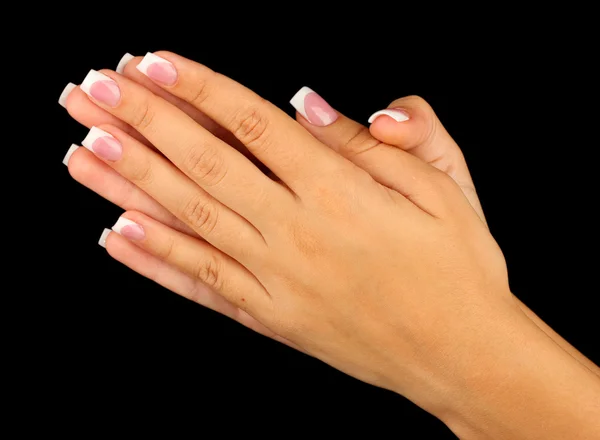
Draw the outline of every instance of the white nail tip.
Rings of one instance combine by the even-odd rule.
[[[392,118],[398,122],[403,122],[409,120],[409,117],[403,112],[397,110],[391,109],[381,110],[376,112],[368,118],[368,123],[372,123],[376,118],[382,115],[386,115]]]
[[[148,52],[142,60],[136,67],[139,71],[145,75],[147,75],[147,70],[150,65],[154,63],[167,63],[173,65],[170,62],[150,52]]]
[[[80,87],[82,91],[91,96],[90,91],[91,86],[96,82],[101,81],[108,81],[115,82],[111,78],[99,72],[91,69],[81,84]]]
[[[72,155],[79,147],[78,145],[74,144],[72,144],[64,157],[62,162],[65,166],[69,166],[68,165],[69,160]]]
[[[66,102],[69,95],[76,86],[76,85],[72,83],[68,83],[64,89],[63,90],[59,98],[58,102],[62,107],[66,108]]]
[[[135,225],[137,226],[138,224],[126,218],[120,217],[112,228],[113,231],[119,234],[121,234],[122,228],[126,226]]]
[[[311,93],[314,93],[314,91],[308,87],[304,86],[291,98],[290,103],[304,118],[308,119],[305,109],[305,105],[304,104],[306,96]]]
[[[106,241],[108,236],[112,231],[109,229],[107,229],[105,228],[102,233],[98,242],[98,244],[104,248],[106,248]]]
[[[134,58],[135,58],[132,54],[128,53],[126,53],[121,59],[118,64],[116,68],[116,72],[123,75],[124,69],[128,63],[130,61]]]
[[[94,126],[93,126],[88,133],[83,141],[82,140],[82,145],[89,150],[93,152],[93,145],[96,140],[101,137],[110,137],[114,139],[112,135]]]

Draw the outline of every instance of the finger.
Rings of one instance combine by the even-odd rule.
[[[270,297],[263,287],[249,271],[234,260],[205,242],[174,230],[138,212],[132,211],[126,213],[118,219],[112,229],[151,255],[200,282],[214,292],[218,293],[233,306],[240,308],[257,317],[265,314],[270,309]]]
[[[109,201],[126,210],[134,210],[139,211],[172,228],[193,236],[198,236],[195,232],[147,194],[97,158],[89,151],[74,144],[68,151],[63,162],[68,168],[70,175],[77,181]]]
[[[429,104],[423,99],[417,96],[410,96],[396,100],[389,105],[388,109],[376,112],[369,118],[371,135],[376,139],[384,143],[398,147],[410,153],[447,174],[455,180],[481,219],[485,222],[485,217],[463,154],[459,147],[447,131]]]
[[[108,124],[118,128],[146,145],[151,146],[150,142],[143,137],[140,133],[124,122],[107,112],[90,101],[86,94],[75,84],[69,83],[61,95],[59,102],[62,106],[66,108],[70,116],[78,122],[88,128],[104,124]]]
[[[282,205],[286,200],[290,203],[295,201],[290,192],[271,180],[241,154],[207,131],[179,109],[138,84],[115,73],[104,72],[112,77],[91,70],[81,87],[96,103],[137,130],[167,157],[178,168],[207,192],[251,222],[271,222],[276,220],[263,215],[264,211],[270,208],[272,204]]]
[[[331,122],[325,126],[313,124],[314,118],[306,107],[313,106],[328,112],[333,110],[325,100],[309,88],[303,87],[291,102],[298,112],[297,119],[300,124],[320,141],[351,161],[356,165],[366,171],[378,182],[400,193],[421,209],[435,216],[439,215],[445,210],[445,191],[440,191],[439,181],[443,179],[442,173],[410,154],[395,147],[383,143],[374,138],[366,127],[338,113],[335,118],[330,118]],[[303,96],[302,100],[297,98]]]
[[[103,124],[114,125],[148,146],[153,146],[141,134],[130,126],[91,102],[76,84],[69,83],[65,88],[58,101],[76,121],[89,128]],[[141,61],[141,57],[131,59],[125,68],[124,74],[159,96],[175,105],[216,136],[228,143],[254,162],[261,165],[258,161],[233,135],[196,109],[188,103],[176,97],[157,86],[144,75],[135,69],[135,65]]]
[[[259,232],[243,218],[210,196],[182,173],[166,159],[115,127],[110,126],[92,127],[82,143],[105,163],[145,192],[186,224],[200,236],[219,249],[239,260],[253,259],[263,250],[265,243]]]
[[[303,130],[285,113],[242,85],[199,64],[169,52],[148,53],[137,68],[160,86],[191,104],[229,131],[247,147],[249,151],[263,163],[293,190],[297,192],[297,188],[306,188],[307,182],[314,186],[314,178],[328,176],[340,167],[340,160]]]
[[[417,157],[443,171],[455,179],[457,173],[463,173],[463,177],[470,176],[460,149],[444,128],[431,107],[425,100],[417,96],[410,96],[393,101],[386,109],[374,113],[369,119],[371,134],[376,138],[388,144],[396,146],[410,152]]]
[[[206,129],[240,152],[252,161],[258,163],[257,159],[247,150],[244,145],[229,132],[203,113],[187,102],[175,96],[166,90],[157,85],[145,75],[136,68],[144,57],[135,57],[130,54],[126,54],[119,63],[116,71],[124,76],[133,80],[146,88],[156,95],[164,99],[183,111]]]
[[[104,242],[107,251],[111,257],[122,263],[139,274],[153,281],[169,290],[201,305],[226,316],[261,334],[296,348],[295,344],[277,335],[247,313],[229,302],[223,297],[195,278],[177,269],[145,251],[124,237],[116,233],[108,233]]]

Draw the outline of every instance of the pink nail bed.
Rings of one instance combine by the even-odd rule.
[[[177,71],[172,63],[154,54],[149,52],[136,67],[138,70],[151,79],[161,84],[168,85],[174,85],[178,76]]]
[[[126,218],[120,217],[112,228],[113,231],[131,240],[141,240],[145,238],[145,232],[142,226]]]
[[[120,90],[116,82],[109,77],[101,73],[94,70],[91,70],[85,78],[80,87],[86,94],[94,99],[111,107],[115,107],[119,103],[121,95]]]
[[[318,126],[328,126],[337,120],[338,115],[332,107],[319,95],[311,89],[307,87],[303,87],[298,91],[290,101],[291,105],[306,119],[312,124]]]
[[[86,137],[82,142],[82,145],[101,158],[110,161],[115,161],[120,159],[122,155],[122,144],[110,134],[96,127],[92,127]]]

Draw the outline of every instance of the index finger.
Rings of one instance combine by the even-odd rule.
[[[155,54],[149,52],[137,66],[139,70],[164,89],[188,102],[229,131],[238,139],[263,163],[293,190],[307,183],[314,184],[314,178],[318,176],[328,176],[338,168],[342,162],[341,158],[316,140],[282,110],[239,83],[200,64],[169,52],[162,51]]]

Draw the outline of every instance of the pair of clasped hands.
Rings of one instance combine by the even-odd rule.
[[[77,121],[91,128],[80,148],[73,144],[64,161],[75,179],[126,210],[113,227],[103,233],[100,242],[112,257],[177,293],[228,316],[257,331],[311,355],[359,379],[402,394],[443,421],[462,438],[563,438],[565,421],[555,422],[557,412],[591,432],[598,428],[586,418],[597,401],[598,385],[593,365],[548,328],[510,293],[505,258],[488,230],[463,156],[430,107],[419,97],[402,98],[372,116],[368,128],[339,114],[320,96],[304,86],[291,100],[297,120],[240,84],[200,64],[166,51],[139,57],[125,56],[116,71],[91,71],[79,86],[68,85],[59,101]],[[575,412],[564,395],[581,392]]]

